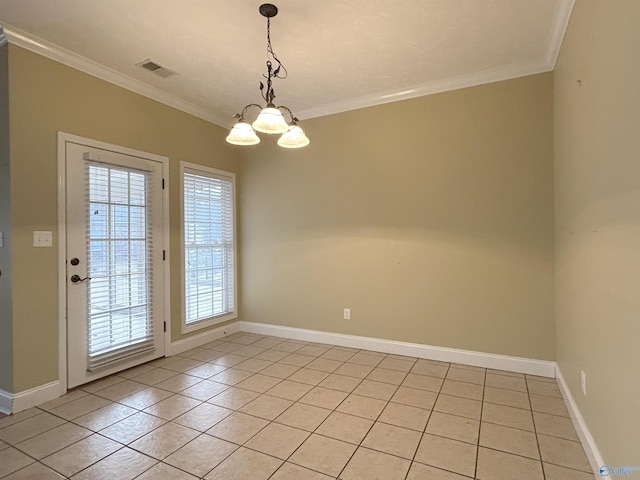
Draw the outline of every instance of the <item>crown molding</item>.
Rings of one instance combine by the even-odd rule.
[[[334,114],[413,98],[497,82],[551,71],[554,67],[549,67],[547,62],[525,64],[490,70],[431,82],[397,90],[355,98],[328,104],[298,112],[298,117],[302,120]]]
[[[10,43],[60,63],[136,93],[214,124],[227,128],[230,122],[226,116],[217,115],[203,108],[178,97],[146,84],[58,46],[52,43],[30,34],[10,25],[0,21],[3,26],[6,38]],[[0,37],[0,45],[2,42],[2,37]]]
[[[474,73],[418,85],[412,87],[349,99],[298,112],[298,117],[306,119],[339,113],[408,99],[501,81],[547,72],[554,70],[557,59],[569,22],[575,0],[559,0],[556,6],[554,18],[547,44],[547,51],[543,61],[516,65]]]
[[[555,69],[556,62],[567,30],[571,15],[576,0],[561,0],[557,5],[554,17],[554,21],[549,38],[546,61],[551,70]]]
[[[306,110],[298,111],[298,118],[309,119],[434,94],[552,71],[554,69],[569,21],[575,0],[558,0],[544,60],[537,62],[510,66],[436,81],[405,88],[333,102]],[[98,78],[119,86],[227,129],[231,121],[227,116],[216,114],[190,102],[134,79],[76,54],[5,23],[3,36],[0,26],[0,46],[6,41]]]

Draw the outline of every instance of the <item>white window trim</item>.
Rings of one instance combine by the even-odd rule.
[[[236,183],[236,177],[235,173],[225,171],[197,164],[181,161],[180,164],[180,195],[181,253],[181,308],[182,312],[181,319],[181,334],[193,332],[220,324],[237,318],[238,314],[237,310],[238,306],[238,290],[237,267],[238,263],[237,244]],[[234,308],[232,312],[196,322],[187,325],[186,321],[185,282],[185,246],[184,197],[184,177],[185,171],[197,174],[199,173],[205,176],[212,175],[226,178],[232,182],[233,229],[233,244],[234,260],[233,271],[234,279],[233,284]]]

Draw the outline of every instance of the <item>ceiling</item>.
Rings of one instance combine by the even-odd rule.
[[[301,120],[398,100],[553,70],[574,0],[306,0],[276,0],[280,13],[271,21],[271,38],[274,50],[289,71],[288,79],[274,81],[277,103],[289,106]],[[0,22],[8,41],[225,127],[233,123],[231,117],[247,103],[262,103],[258,86],[266,69],[266,19],[258,13],[260,0],[0,0]],[[165,79],[136,65],[147,58],[177,73]]]

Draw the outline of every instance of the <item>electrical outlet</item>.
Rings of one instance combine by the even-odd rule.
[[[344,315],[344,320],[350,320],[351,318],[351,313],[349,308],[345,308],[344,310],[343,317]]]
[[[33,247],[52,247],[53,244],[52,239],[52,231],[33,231]]]
[[[581,387],[583,395],[586,396],[587,394],[586,373],[583,371],[581,371]]]

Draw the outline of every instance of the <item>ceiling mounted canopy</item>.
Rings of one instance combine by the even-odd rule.
[[[259,85],[262,97],[266,103],[264,107],[257,104],[247,104],[239,114],[233,116],[238,120],[226,138],[227,142],[236,145],[254,145],[260,142],[260,138],[256,135],[256,131],[268,134],[282,134],[277,144],[285,148],[300,148],[308,145],[310,141],[298,124],[299,121],[288,107],[274,104],[275,94],[272,80],[287,78],[288,72],[273,50],[270,37],[270,20],[278,14],[278,8],[272,4],[262,4],[259,8],[259,13],[267,19],[267,74],[263,75],[267,80],[266,85],[261,81]],[[260,112],[254,122],[250,124],[246,121],[245,114],[254,107]]]

